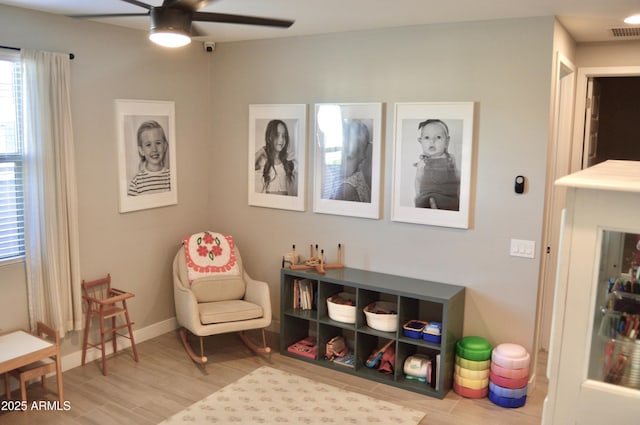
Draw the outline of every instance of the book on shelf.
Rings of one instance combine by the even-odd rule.
[[[440,387],[440,378],[441,380],[440,371],[440,364],[441,354],[438,353],[435,357],[435,364],[433,365],[433,369],[435,369],[435,385],[433,385],[436,391],[439,391]]]
[[[315,297],[314,291],[313,282],[307,279],[295,279],[293,282],[293,308],[303,310],[309,310],[313,309]]]
[[[287,350],[291,353],[308,358],[315,359],[317,352],[317,338],[313,336],[309,336],[290,345]]]
[[[355,358],[353,352],[349,351],[344,356],[338,357],[334,357],[332,361],[337,364],[340,365],[352,368],[355,368]]]

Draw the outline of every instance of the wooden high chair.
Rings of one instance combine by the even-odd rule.
[[[111,287],[110,273],[104,278],[87,282],[82,280],[83,297],[87,302],[86,320],[83,341],[82,366],[85,365],[87,347],[100,348],[101,352],[102,368],[103,375],[107,375],[106,357],[105,348],[105,334],[111,334],[113,349],[113,353],[117,353],[117,335],[130,339],[135,362],[139,361],[138,355],[133,335],[131,322],[126,304],[127,299],[134,297],[134,294]],[[100,328],[100,344],[91,344],[88,342],[91,320],[95,316],[99,318]],[[118,316],[124,317],[124,324],[119,325],[115,322]],[[123,328],[128,328],[128,336],[117,332]],[[106,330],[104,322],[111,318],[111,326]]]
[[[56,356],[60,355],[59,350],[60,342],[59,333],[48,326],[41,322],[37,322],[37,336],[55,344],[55,352],[54,356],[39,360],[22,367],[10,371],[5,374],[6,396],[7,400],[11,399],[9,375],[14,377],[20,382],[21,396],[21,401],[27,403],[27,397],[26,392],[28,381],[37,378],[41,378],[41,385],[45,388],[46,375],[50,373],[57,373]],[[59,400],[61,404],[64,401],[61,384],[59,387]],[[56,377],[58,380],[62,379],[61,375]]]

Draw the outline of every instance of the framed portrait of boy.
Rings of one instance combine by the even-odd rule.
[[[249,108],[248,180],[248,205],[300,211],[305,211],[306,141],[307,106],[303,104],[251,104]]]
[[[474,119],[474,102],[438,102],[436,103],[398,103],[395,107],[395,132],[393,178],[393,189],[391,211],[391,220],[396,221],[465,229],[469,227],[471,171],[473,143]]]
[[[381,130],[382,103],[323,103],[315,105],[315,163],[313,208],[314,212],[376,219],[380,218],[380,187],[382,139]]]
[[[177,204],[177,180],[175,124],[175,109],[173,101],[156,101],[115,99],[115,110],[119,171],[119,209],[120,213]]]

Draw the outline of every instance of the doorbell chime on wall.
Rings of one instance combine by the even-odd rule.
[[[524,193],[525,185],[525,177],[521,175],[517,175],[515,179],[515,185],[514,190],[515,188],[515,193],[520,194]]]

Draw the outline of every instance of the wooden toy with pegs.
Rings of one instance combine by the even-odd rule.
[[[293,270],[304,270],[315,269],[318,274],[325,274],[327,269],[332,269],[343,268],[344,266],[342,262],[342,248],[341,244],[338,244],[338,249],[337,254],[338,259],[336,263],[325,263],[324,258],[324,251],[323,249],[318,252],[318,247],[317,243],[314,250],[314,245],[310,245],[310,256],[303,264],[291,264],[290,268]],[[292,258],[296,258],[295,245],[293,245],[293,251],[291,255]],[[284,258],[283,260],[283,267],[284,265]]]

